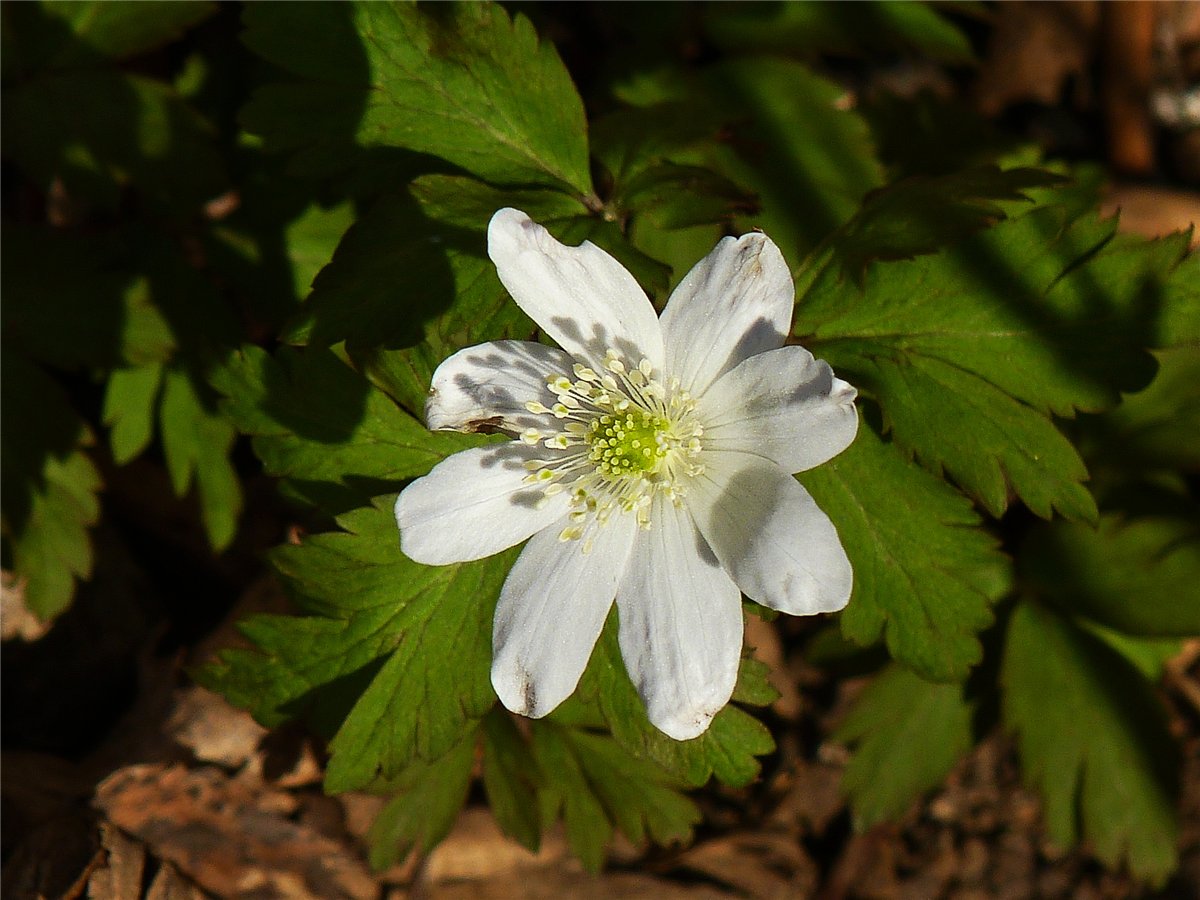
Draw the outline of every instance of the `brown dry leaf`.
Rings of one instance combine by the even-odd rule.
[[[512,875],[501,878],[436,885],[420,893],[421,900],[615,900],[738,900],[742,895],[729,893],[706,885],[686,885],[647,875],[628,873],[596,875],[551,869],[534,877]]]
[[[684,852],[679,859],[680,867],[706,876],[735,890],[738,894],[764,900],[811,896],[818,884],[819,872],[817,865],[802,849],[796,836],[791,833],[761,831],[727,836],[704,842]]]
[[[102,823],[100,827],[102,845],[106,855],[105,862],[92,872],[88,883],[87,892],[89,900],[127,900],[141,896],[141,889],[146,861],[146,852],[143,844],[128,837],[110,823]]]
[[[120,828],[145,842],[157,856],[169,861],[205,889],[224,898],[253,892],[274,897],[371,900],[378,895],[377,882],[348,847],[288,818],[298,804],[289,794],[268,788],[252,777],[231,779],[219,769],[208,767],[190,770],[180,765],[151,764],[130,766],[114,773],[97,787],[95,804]]]
[[[242,766],[254,755],[260,743],[268,732],[247,713],[232,706],[222,697],[201,687],[193,686],[176,692],[175,705],[166,724],[167,733],[177,742],[190,750],[197,760],[235,768]]]
[[[163,863],[156,874],[146,893],[145,900],[206,900],[206,895],[191,881],[183,876],[169,863]]]
[[[8,570],[2,570],[0,574],[0,640],[6,641],[18,638],[27,642],[36,641],[46,634],[53,623],[41,621],[25,604],[24,593],[25,581]]]
[[[568,852],[561,830],[556,828],[544,837],[538,854],[533,854],[502,833],[490,812],[480,808],[469,808],[463,811],[451,832],[444,841],[431,851],[423,867],[422,879],[433,883],[469,880],[482,881],[528,869],[561,868],[564,863],[578,871],[582,871]]]

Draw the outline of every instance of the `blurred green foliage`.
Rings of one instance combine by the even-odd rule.
[[[518,206],[570,244],[590,239],[624,262],[657,304],[721,234],[763,228],[781,247],[797,279],[796,337],[860,389],[863,424],[854,447],[802,480],[837,525],[857,575],[841,634],[892,657],[836,735],[855,749],[844,784],[860,825],[899,815],[995,726],[1013,731],[1028,780],[1044,794],[1049,833],[1063,844],[1086,838],[1102,861],[1161,884],[1175,867],[1177,756],[1153,685],[1176,639],[1200,633],[1200,547],[1196,511],[1200,266],[1184,234],[1150,242],[1121,236],[1096,214],[1095,179],[1043,160],[947,100],[853,91],[830,71],[866,73],[902,58],[969,67],[973,46],[961,26],[980,10],[909,3],[648,5],[637,27],[605,6],[606,39],[564,61],[547,35],[571,34],[564,7],[374,3],[251,4],[54,2],[3,5],[3,564],[18,577],[26,604],[45,620],[62,613],[95,564],[89,531],[102,514],[104,473],[148,459],[194,507],[215,553],[232,544],[245,517],[239,434],[286,495],[329,529],[278,549],[271,561],[293,596],[298,614],[250,617],[240,625],[254,649],[229,650],[196,675],[271,726],[298,717],[329,740],[328,790],[372,789],[394,796],[371,832],[377,866],[440,840],[466,799],[478,758],[487,797],[502,828],[530,849],[558,817],[584,865],[599,869],[615,829],[634,841],[687,841],[701,814],[685,791],[714,779],[738,787],[753,782],[774,740],[752,710],[774,700],[763,665],[747,656],[734,700],[700,739],[680,744],[652,729],[624,670],[610,621],[576,695],[547,719],[519,725],[497,706],[488,679],[492,606],[514,554],[430,570],[400,554],[390,510],[396,491],[449,454],[489,438],[426,432],[420,417],[432,369],[464,345],[534,334],[486,260],[484,228],[497,207]]]

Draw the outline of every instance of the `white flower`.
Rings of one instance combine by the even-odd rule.
[[[489,224],[488,251],[502,282],[518,304],[562,349],[521,341],[499,341],[461,350],[442,363],[434,375],[425,416],[430,429],[478,430],[484,422],[517,440],[454,454],[408,487],[395,504],[403,551],[416,562],[437,565],[480,559],[529,539],[504,584],[495,614],[492,683],[507,709],[532,717],[545,716],[574,691],[614,600],[618,608],[620,645],[625,664],[656,728],[681,741],[701,734],[734,691],[742,645],[741,591],[762,605],[797,616],[839,610],[849,599],[853,574],[834,527],[792,474],[819,465],[848,447],[857,432],[856,391],[800,346],[784,346],[794,303],[794,286],[780,250],[762,233],[724,239],[678,284],[660,319],[632,275],[593,243],[565,247],[522,212],[503,208]]]

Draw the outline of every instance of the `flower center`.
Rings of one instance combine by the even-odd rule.
[[[543,446],[553,452],[546,458],[527,461],[527,483],[540,485],[545,499],[567,490],[571,499],[570,524],[559,534],[562,540],[581,539],[589,520],[602,527],[615,514],[634,514],[641,528],[651,528],[650,506],[659,493],[680,504],[689,480],[704,471],[699,459],[703,429],[695,414],[695,403],[675,378],[664,385],[645,358],[635,367],[628,367],[614,349],[606,352],[602,374],[578,363],[573,367],[574,380],[558,373],[547,376],[546,384],[557,400],[550,408],[537,400],[526,403],[527,410],[543,417],[543,427],[528,428],[520,437],[526,444]],[[584,542],[584,553],[590,549],[590,540]]]
[[[590,448],[588,458],[605,477],[615,478],[636,473],[654,473],[668,453],[667,429],[670,423],[663,417],[636,407],[618,415],[605,414],[593,419],[585,438]]]

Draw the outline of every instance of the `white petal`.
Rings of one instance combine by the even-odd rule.
[[[852,571],[834,526],[803,487],[792,476],[758,456],[723,451],[705,452],[702,456],[706,472],[694,479],[686,496],[687,505],[706,540],[740,589],[752,600],[785,613],[803,615],[840,610],[847,604],[852,586]]]
[[[463,349],[446,359],[435,371],[425,413],[428,427],[434,430],[479,431],[478,423],[498,418],[502,420],[498,425],[515,432],[539,425],[542,418],[526,410],[527,401],[539,401],[550,407],[556,400],[547,385],[547,376],[560,374],[573,379],[571,357],[559,350],[531,342],[509,340],[483,344]]]
[[[513,712],[535,718],[548,714],[575,690],[611,607],[638,529],[633,515],[617,515],[601,528],[592,527],[581,540],[560,541],[558,525],[534,535],[522,552],[502,588],[494,619],[492,683],[502,703]],[[594,540],[588,553],[583,552],[588,538]]]
[[[529,474],[523,464],[545,450],[513,442],[462,451],[442,461],[427,475],[411,483],[398,497],[394,511],[400,530],[402,551],[413,560],[427,565],[442,565],[484,558],[519,543],[563,516],[570,502],[565,493],[545,499],[540,491],[522,481]]]
[[[626,575],[617,592],[620,646],[626,667],[646,706],[651,723],[675,740],[691,739],[706,731],[713,716],[727,703],[735,687],[742,646],[743,624],[740,593],[697,530],[686,510],[680,510],[660,495],[651,512],[652,529],[639,535]]]
[[[764,234],[752,233],[738,238],[724,237],[709,255],[699,262],[682,280],[671,295],[660,322],[666,343],[667,373],[680,378],[684,388],[697,397],[719,376],[750,356],[782,346],[791,324],[794,302],[794,286],[784,258],[776,246]]]
[[[707,449],[744,451],[765,457],[779,465],[786,473],[801,472],[821,464],[849,447],[857,431],[858,417],[853,403],[857,393],[851,385],[836,378],[828,364],[798,346],[787,346],[746,359],[716,381],[697,403],[704,426],[704,444]]]
[[[603,250],[588,241],[577,247],[566,247],[524,213],[514,209],[502,209],[493,216],[488,230],[488,253],[495,264],[500,279],[518,305],[569,354],[598,366],[608,348],[619,350],[633,366],[645,357],[660,371],[664,360],[662,335],[654,309],[641,287],[623,266]]]

